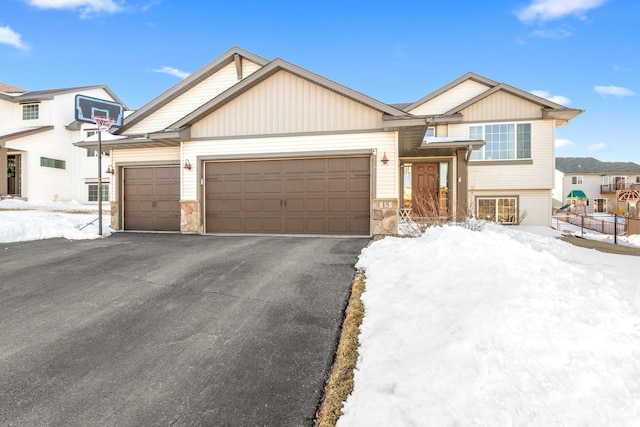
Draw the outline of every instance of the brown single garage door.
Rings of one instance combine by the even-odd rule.
[[[342,157],[338,158],[316,158],[240,161],[205,162],[205,225],[207,233],[248,233],[303,234],[370,235],[370,157]]]
[[[153,167],[127,167],[123,169],[124,206],[123,210],[124,222],[124,229],[129,230],[174,231],[180,231],[180,166],[155,166]]]

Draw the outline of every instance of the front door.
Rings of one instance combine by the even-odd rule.
[[[21,164],[21,155],[7,155],[7,190],[8,188],[7,194],[13,196],[20,196],[21,194],[20,184]]]
[[[439,167],[439,163],[430,163],[426,164],[412,164],[412,201],[413,215],[419,217],[435,217],[439,216],[439,191],[438,193],[439,182],[438,173]]]

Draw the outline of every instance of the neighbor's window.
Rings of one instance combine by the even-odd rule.
[[[425,136],[428,137],[435,137],[436,135],[436,128],[434,127],[428,127]]]
[[[39,119],[39,104],[27,104],[22,106],[22,119],[25,120],[35,120]]]
[[[506,224],[513,224],[517,222],[517,198],[513,197],[507,197],[503,198],[495,197],[481,197],[476,199],[476,203],[477,219]]]
[[[44,167],[56,168],[61,169],[66,169],[66,161],[42,157],[40,159],[40,165]]]
[[[93,202],[98,202],[98,184],[88,184],[88,201]],[[102,200],[107,201],[109,198],[109,184],[102,184]]]
[[[87,149],[87,157],[97,157],[98,155],[98,151],[94,149]],[[110,150],[107,150],[102,152],[102,156],[110,156]]]
[[[575,185],[581,185],[583,182],[583,176],[573,176],[572,179],[572,184]]]
[[[469,126],[469,139],[485,140],[485,146],[472,152],[471,160],[504,160],[527,159],[531,159],[531,123],[507,123],[505,124],[492,124],[473,126]]]
[[[640,183],[640,176],[636,176],[636,183]]]
[[[593,201],[594,212],[603,213],[603,212],[607,212],[607,199],[605,198],[594,198]]]

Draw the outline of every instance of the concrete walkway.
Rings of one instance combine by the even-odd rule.
[[[228,237],[163,234],[118,233],[108,238],[89,241],[48,240],[0,245],[0,425],[31,426],[116,426],[185,425],[227,426],[311,426],[329,367],[344,307],[355,271],[353,266],[367,239],[272,237]]]

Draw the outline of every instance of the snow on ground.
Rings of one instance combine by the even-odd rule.
[[[355,377],[355,389],[346,402],[338,427],[386,426],[637,426],[640,419],[640,298],[637,257],[608,254],[571,245],[548,235],[559,234],[550,228],[503,227],[491,224],[471,223],[474,227],[448,226],[430,228],[419,238],[384,238],[362,251],[357,267],[366,269],[365,315],[361,329],[359,356]]]
[[[0,243],[13,242],[61,237],[72,240],[99,238],[98,225],[98,210],[96,205],[86,205],[70,202],[66,203],[58,202],[26,202],[14,199],[0,201]],[[103,215],[103,236],[109,236],[113,231],[110,227],[110,215]]]

